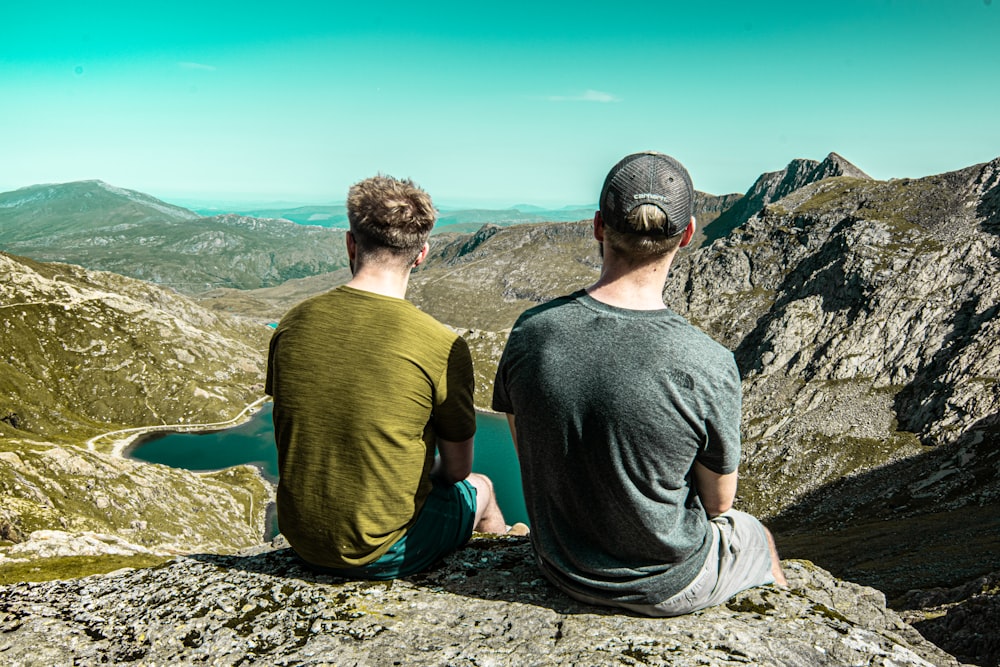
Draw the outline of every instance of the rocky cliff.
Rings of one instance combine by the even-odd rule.
[[[806,449],[823,450],[822,459],[813,460],[813,479],[817,484],[953,442],[975,425],[993,424],[1000,409],[1000,348],[995,344],[1000,328],[1000,245],[996,194],[1000,189],[1000,160],[956,172],[918,180],[880,182],[843,176],[808,185],[762,210],[727,238],[678,260],[665,291],[669,304],[735,351],[744,378],[746,458],[761,467],[788,468],[788,453],[794,459]],[[771,498],[793,496],[779,486],[770,486]],[[846,452],[841,462],[828,455],[836,450]],[[793,442],[795,451],[783,452]]]
[[[844,175],[810,184],[763,208],[729,236],[679,259],[665,292],[669,304],[734,350],[744,378],[744,459],[740,502],[771,519],[786,555],[807,556],[841,576],[874,585],[896,597],[913,588],[952,587],[1000,569],[1000,393],[998,348],[1000,288],[1000,159],[958,171],[922,179],[879,182]],[[997,622],[996,589],[981,594],[993,602],[977,607]]]
[[[67,581],[0,586],[0,658],[8,665],[133,664],[430,665],[794,665],[953,666],[958,661],[931,645],[886,607],[881,592],[840,581],[805,561],[786,562],[790,591],[766,587],[743,592],[722,606],[674,619],[641,618],[578,604],[541,579],[525,538],[475,539],[431,573],[393,582],[349,582],[309,572],[285,549],[236,556],[194,555],[157,567]]]

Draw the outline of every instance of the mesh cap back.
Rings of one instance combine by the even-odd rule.
[[[600,203],[601,216],[605,224],[620,232],[653,236],[672,237],[683,232],[690,222],[693,212],[694,190],[689,174],[682,164],[670,156],[657,152],[649,151],[626,156],[611,169],[602,188]],[[644,231],[633,229],[626,221],[628,214],[636,207],[643,204],[653,204],[668,217],[665,227]]]

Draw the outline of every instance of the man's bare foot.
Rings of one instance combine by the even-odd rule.
[[[528,536],[530,533],[530,529],[525,523],[517,522],[511,526],[507,526],[506,534],[513,536]]]

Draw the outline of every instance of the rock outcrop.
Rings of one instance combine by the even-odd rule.
[[[762,587],[738,594],[725,605],[671,620],[642,618],[576,603],[542,580],[525,539],[474,539],[433,572],[394,582],[348,582],[305,570],[287,549],[243,556],[194,555],[155,568],[128,570],[75,580],[0,586],[0,660],[9,665],[132,664],[417,665],[796,665],[953,666],[959,663],[929,643],[887,608],[880,592],[839,581],[807,562],[786,562],[791,590]]]
[[[712,222],[703,226],[701,243],[706,245],[717,239],[723,238],[763,209],[767,205],[780,199],[811,183],[815,183],[827,178],[838,176],[866,179],[871,178],[854,165],[836,153],[831,153],[821,162],[808,159],[794,159],[783,170],[765,173],[760,176],[742,198],[735,202]]]
[[[1000,572],[994,572],[960,586],[948,589],[936,589],[925,591],[911,591],[901,603],[903,617],[927,638],[941,646],[946,646],[958,660],[994,667],[1000,663]]]
[[[241,466],[202,474],[134,461],[80,447],[10,438],[0,439],[0,568],[50,557],[151,554],[158,555],[185,553],[198,550],[228,553],[260,542],[264,537],[267,508],[275,496],[272,486],[255,467]]]

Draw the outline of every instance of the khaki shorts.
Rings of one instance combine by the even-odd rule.
[[[697,576],[685,589],[659,604],[640,604],[610,601],[566,591],[573,597],[586,603],[621,607],[647,616],[678,616],[723,603],[738,592],[757,586],[773,583],[774,579],[771,569],[771,552],[764,527],[754,516],[735,510],[731,510],[711,519],[713,545],[705,564]]]

